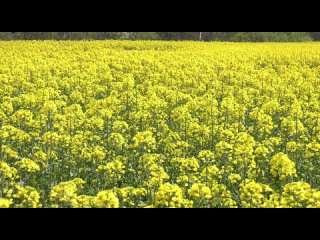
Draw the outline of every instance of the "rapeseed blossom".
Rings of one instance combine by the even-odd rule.
[[[36,42],[0,42],[0,208],[213,208],[320,208],[320,103],[320,67],[320,47],[318,43],[278,44],[168,42],[120,41]]]

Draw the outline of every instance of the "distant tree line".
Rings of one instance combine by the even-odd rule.
[[[268,42],[272,41],[279,42],[286,42],[293,41],[297,42],[304,41],[320,40],[320,32],[0,32],[0,40],[44,40],[48,39],[59,40],[92,40],[115,39],[149,40],[186,40],[209,41],[229,41],[240,42],[244,41],[257,42]]]

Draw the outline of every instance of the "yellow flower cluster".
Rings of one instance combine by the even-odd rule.
[[[28,172],[29,173],[36,172],[40,170],[40,167],[33,161],[29,159],[25,158],[24,158],[20,161],[16,162],[16,165],[19,170]]]
[[[10,201],[6,199],[0,198],[0,208],[9,208],[11,204],[10,205]]]
[[[39,42],[15,41],[0,43],[0,207],[23,208],[134,208],[177,207],[181,208],[294,207],[320,207],[320,169],[319,165],[320,149],[320,43],[270,43],[266,44],[139,41],[47,41]]]
[[[279,177],[280,180],[285,180],[286,178],[296,176],[296,172],[295,163],[290,160],[286,154],[282,153],[278,153],[272,158],[270,162],[271,168],[270,170],[272,175],[275,177]]]
[[[266,207],[267,202],[268,200],[267,195],[271,193],[272,193],[273,190],[268,186],[260,183],[256,183],[255,181],[251,180],[245,180],[244,182],[240,184],[240,196],[242,204],[242,206],[248,208],[248,207],[253,208],[262,207]]]
[[[189,208],[192,206],[192,202],[186,199],[183,195],[183,190],[177,185],[167,183],[163,185],[162,185],[156,193],[155,198],[155,207],[164,208],[168,207],[171,208]]]
[[[113,175],[121,175],[125,173],[125,167],[121,161],[117,160],[114,161],[106,164],[107,165],[102,165],[98,167],[98,172],[105,172],[109,177]]]
[[[73,207],[77,203],[77,199],[78,195],[77,194],[80,189],[85,182],[81,179],[78,179],[78,178],[71,181],[65,182],[63,182],[53,187],[50,193],[50,200],[53,204],[52,206],[56,208],[61,207],[65,207],[65,206],[69,207]]]
[[[191,197],[203,199],[210,199],[212,197],[211,192],[211,191],[206,185],[202,184],[194,184],[188,192]]]
[[[25,187],[16,186],[16,193],[12,194],[12,198],[14,201],[14,207],[21,208],[38,208],[42,206],[42,205],[40,202],[40,196],[36,189],[35,189],[32,187]]]
[[[6,180],[7,180],[11,181],[15,179],[17,174],[17,170],[16,169],[9,166],[6,162],[0,161],[0,181],[3,182]]]
[[[98,193],[94,203],[93,207],[104,208],[118,208],[119,206],[119,200],[111,190],[107,190]]]
[[[147,193],[146,189],[142,188],[126,187],[124,188],[120,188],[115,190],[117,196],[121,202],[123,207],[127,207],[128,208],[138,206],[143,206],[143,199],[146,197]]]

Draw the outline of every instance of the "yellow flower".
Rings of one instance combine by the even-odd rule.
[[[105,191],[103,191],[98,193],[96,198],[94,202],[94,207],[101,208],[118,208],[119,206],[119,200],[113,192],[109,190]]]
[[[269,187],[270,186],[264,184],[258,183],[252,180],[247,179],[241,183],[240,186],[240,197],[242,205],[242,207],[249,208],[258,208],[267,207],[268,201],[269,200],[268,195],[274,191]]]
[[[40,196],[36,189],[33,188],[28,186],[26,187],[24,187],[16,186],[17,191],[12,197],[14,200],[14,207],[23,208],[39,208],[42,206],[40,202]]]
[[[1,198],[0,199],[0,208],[9,208],[11,204],[9,200]]]
[[[210,199],[212,197],[210,188],[206,187],[204,184],[200,184],[196,183],[192,185],[191,189],[188,190],[188,194],[192,197],[202,199]]]
[[[107,163],[106,165],[102,165],[98,167],[97,172],[99,172],[105,174],[110,180],[115,177],[119,179],[121,179],[123,174],[125,173],[125,167],[121,161],[119,160],[115,160],[115,161]]]
[[[77,198],[78,198],[77,194],[85,183],[82,179],[77,178],[75,179],[67,182],[63,182],[55,186],[51,189],[50,196],[50,201],[54,204],[51,206],[56,207],[74,207],[77,203]]]
[[[40,171],[40,169],[39,165],[38,165],[33,161],[29,159],[25,158],[24,158],[20,161],[16,162],[16,164],[15,165],[21,170],[31,173]]]
[[[10,180],[14,180],[16,178],[17,174],[17,170],[14,168],[9,166],[6,162],[0,161],[0,179],[1,181]]]
[[[148,131],[144,131],[146,132],[141,132],[137,133],[135,137],[133,139],[134,143],[133,147],[136,148],[142,148],[142,149],[150,152],[151,150],[155,149],[156,145],[156,141],[154,137],[153,136],[152,132]]]
[[[155,196],[155,207],[170,208],[187,208],[192,207],[192,202],[184,198],[182,189],[178,186],[173,184],[165,183],[167,184],[162,185],[156,193]]]
[[[283,180],[289,177],[293,177],[296,176],[296,172],[295,163],[289,159],[287,155],[283,153],[279,153],[275,155],[270,162],[271,167],[270,171],[273,176],[275,177],[279,177],[280,180]]]
[[[240,182],[242,178],[239,174],[232,174],[228,176],[228,180],[229,180],[231,184],[236,184]]]

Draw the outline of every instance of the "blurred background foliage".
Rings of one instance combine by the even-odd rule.
[[[293,42],[316,41],[320,40],[320,32],[0,32],[0,40],[44,40],[48,39],[53,40],[94,40],[113,39],[148,40],[184,40],[221,41],[244,42]]]

